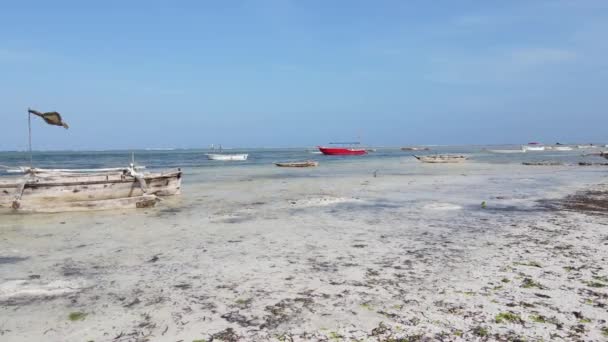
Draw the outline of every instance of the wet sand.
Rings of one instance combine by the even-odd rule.
[[[463,165],[425,165],[402,159],[376,164],[359,161],[304,170],[284,170],[266,167],[187,171],[183,196],[163,201],[157,208],[134,211],[35,215],[1,215],[0,220],[0,341],[219,341],[298,341],[321,340],[337,341],[442,340],[604,340],[608,338],[608,191],[606,167],[494,165],[471,162]]]

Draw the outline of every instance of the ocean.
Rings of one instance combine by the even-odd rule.
[[[606,162],[602,157],[584,155],[601,149],[575,149],[571,151],[549,151],[506,154],[490,153],[487,149],[515,149],[519,146],[478,146],[432,146],[429,151],[403,151],[399,148],[376,148],[376,151],[363,156],[327,156],[313,153],[316,148],[272,148],[244,149],[239,148],[224,150],[223,153],[247,153],[250,157],[245,161],[218,161],[208,160],[205,154],[213,151],[206,149],[144,150],[94,151],[71,151],[33,152],[33,163],[35,167],[46,168],[99,168],[128,166],[133,155],[137,165],[145,165],[148,170],[154,170],[170,168],[197,169],[217,168],[228,169],[251,167],[273,166],[275,162],[285,161],[314,160],[319,162],[321,168],[330,165],[350,163],[366,163],[366,161],[381,165],[381,161],[398,159],[414,161],[413,155],[440,154],[446,153],[467,155],[471,163],[510,164],[520,164],[524,162],[535,162],[548,161],[566,164],[577,164],[581,162],[592,162],[597,163]],[[29,165],[29,155],[25,152],[0,152],[0,165],[9,167]],[[6,171],[0,168],[0,175],[7,175]]]

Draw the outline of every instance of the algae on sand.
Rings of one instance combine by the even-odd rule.
[[[69,320],[72,321],[77,321],[84,320],[88,314],[83,312],[71,312],[68,316]]]

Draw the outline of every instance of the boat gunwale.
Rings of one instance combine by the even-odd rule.
[[[25,186],[28,188],[47,187],[64,186],[91,185],[126,183],[135,183],[137,178],[130,176],[125,176],[125,178],[117,179],[96,180],[86,181],[86,180],[67,182],[56,182],[48,181],[51,179],[43,179],[26,180]],[[182,175],[182,171],[176,171],[171,173],[155,174],[143,175],[144,180],[157,180],[175,178],[180,179]],[[0,183],[0,188],[14,188],[18,186],[19,182],[12,183]],[[100,178],[104,176],[96,176]],[[38,181],[42,180],[42,182]]]

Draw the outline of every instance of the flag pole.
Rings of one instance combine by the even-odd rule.
[[[34,167],[33,166],[32,147],[32,140],[31,121],[31,115],[29,107],[28,109],[28,123],[29,141],[29,150],[30,168]]]

